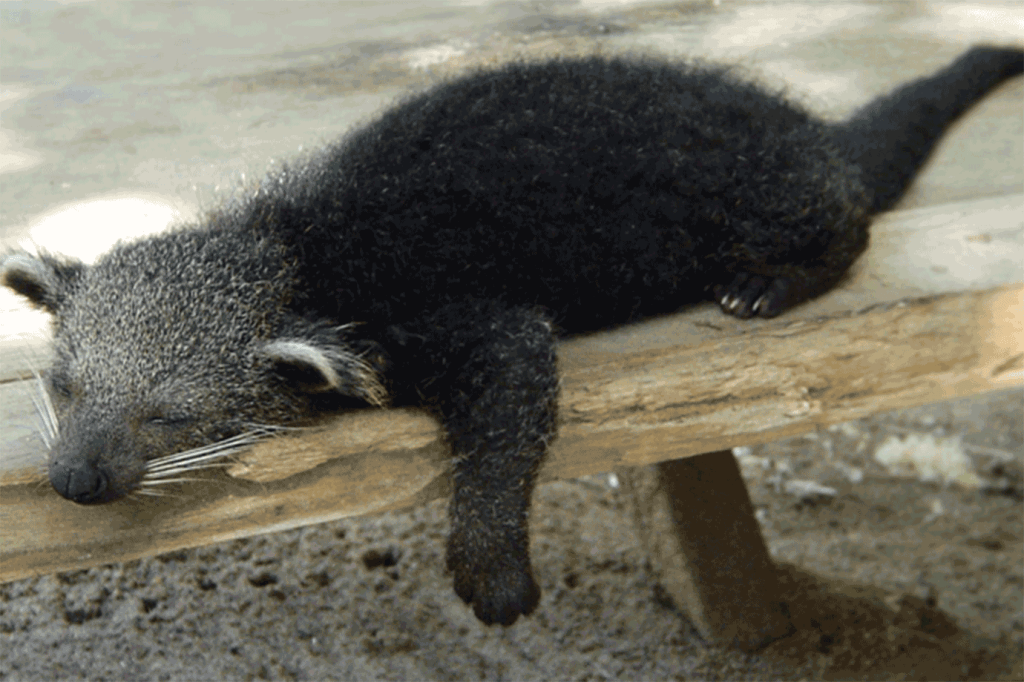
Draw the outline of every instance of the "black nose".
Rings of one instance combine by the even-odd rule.
[[[49,476],[51,483],[57,492],[67,499],[80,504],[97,504],[110,501],[115,498],[109,494],[108,478],[101,470],[87,463],[71,463],[60,461],[53,461],[50,466]]]

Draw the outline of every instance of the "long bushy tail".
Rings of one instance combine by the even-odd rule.
[[[865,106],[837,129],[840,143],[862,168],[864,183],[872,193],[872,206],[875,212],[887,210],[900,199],[948,126],[999,83],[1024,71],[1024,50],[1009,48],[975,47],[937,74],[907,84]]]

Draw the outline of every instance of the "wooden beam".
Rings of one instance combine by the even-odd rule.
[[[620,477],[632,504],[635,522],[656,575],[675,604],[684,611],[705,640],[752,652],[795,631],[779,600],[780,588],[775,566],[760,531],[751,501],[732,451],[724,450],[661,463],[656,466],[631,468],[620,471]]]
[[[842,288],[774,321],[731,320],[711,306],[565,342],[559,347],[563,382],[560,433],[541,475],[544,480],[585,475],[764,442],[881,411],[1024,384],[1024,256],[1024,195],[907,211],[876,222],[871,249]],[[25,428],[34,421],[24,381],[0,384],[3,456],[0,466],[0,580],[91,566],[344,517],[405,507],[447,495],[448,459],[435,422],[416,410],[369,411],[340,415],[315,431],[280,437],[257,446],[224,472],[184,486],[168,497],[131,499],[100,507],[79,507],[58,497],[45,481],[42,449]],[[13,379],[27,375],[28,357],[45,364],[45,350],[30,343],[26,353],[2,346],[2,374]]]

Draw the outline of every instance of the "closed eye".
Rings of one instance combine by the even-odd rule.
[[[147,419],[146,423],[154,426],[158,426],[170,428],[182,428],[195,422],[195,418],[188,415],[156,415]]]

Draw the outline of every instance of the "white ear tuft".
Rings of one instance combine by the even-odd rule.
[[[303,339],[293,338],[283,338],[266,343],[265,350],[266,355],[278,365],[280,371],[305,390],[312,392],[336,391],[342,394],[360,398],[374,405],[383,406],[387,404],[388,396],[376,371],[360,357],[343,346],[320,346]]]
[[[305,382],[310,386],[315,387],[320,386],[319,390],[335,390],[341,387],[341,380],[326,354],[317,347],[298,340],[277,340],[267,344],[265,349],[268,356],[277,363],[295,367],[312,376],[319,375],[321,381]]]
[[[0,283],[26,298],[33,304],[55,315],[74,283],[85,269],[85,265],[76,260],[59,258],[44,254],[36,256],[20,251],[9,254],[0,261]]]

